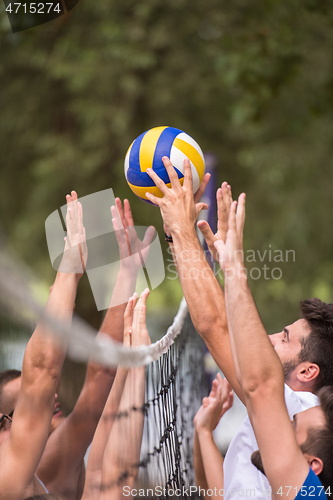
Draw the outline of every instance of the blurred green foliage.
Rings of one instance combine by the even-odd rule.
[[[123,162],[127,149],[136,136],[154,126],[169,125],[181,128],[194,137],[205,151],[212,151],[219,158],[218,181],[229,180],[235,195],[247,191],[246,249],[267,253],[264,261],[249,262],[247,267],[280,267],[284,276],[278,280],[261,278],[250,282],[264,322],[271,333],[297,318],[299,299],[311,296],[333,301],[333,216],[331,211],[333,194],[333,5],[326,0],[234,0],[193,0],[93,1],[82,0],[67,17],[12,35],[3,7],[0,16],[0,110],[1,177],[0,192],[1,225],[10,242],[39,275],[51,282],[53,278],[45,241],[44,222],[48,215],[64,203],[66,193],[75,188],[81,196],[112,187],[116,196],[130,198],[137,225],[154,224],[163,235],[159,210],[136,199],[127,186],[123,172]],[[158,306],[175,306],[181,296],[175,281],[167,280],[151,296]],[[78,296],[77,310],[97,327],[99,320],[86,279]],[[268,262],[268,249],[295,250],[295,262]]]

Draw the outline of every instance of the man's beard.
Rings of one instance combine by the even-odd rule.
[[[261,455],[259,450],[256,451],[251,454],[251,461],[254,466],[261,472],[265,475],[265,473],[262,462]]]
[[[283,363],[282,364],[284,375],[285,381],[288,381],[289,378],[294,369],[296,368],[298,364],[298,360],[296,359],[292,359],[294,360],[287,361]]]

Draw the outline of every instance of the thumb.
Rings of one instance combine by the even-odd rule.
[[[201,210],[205,210],[209,208],[207,204],[202,202],[198,202],[200,203],[196,203],[196,211],[197,215],[199,214]]]
[[[200,230],[206,241],[209,248],[213,246],[212,250],[214,251],[214,242],[216,238],[207,221],[200,220],[197,224],[198,229]]]

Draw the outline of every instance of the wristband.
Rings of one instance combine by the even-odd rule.
[[[172,243],[173,241],[173,239],[171,235],[169,237],[165,232],[165,241],[169,242],[167,243]]]

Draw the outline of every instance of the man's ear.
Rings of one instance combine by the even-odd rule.
[[[323,469],[323,461],[319,458],[305,453],[304,455],[310,466],[310,467],[317,477],[322,471]]]
[[[297,379],[302,383],[307,383],[315,380],[318,376],[320,372],[320,369],[318,365],[314,363],[306,362],[301,362],[297,367]]]

